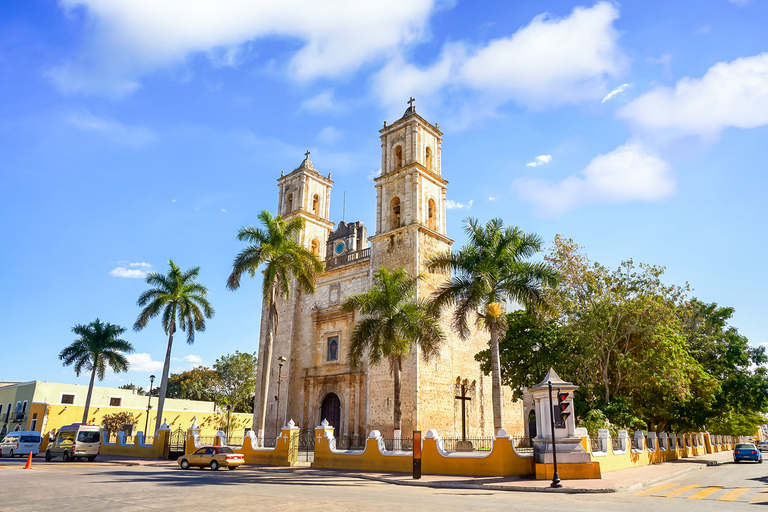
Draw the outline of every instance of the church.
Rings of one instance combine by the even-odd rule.
[[[313,428],[327,419],[337,438],[366,435],[376,429],[385,437],[393,437],[393,380],[387,360],[377,366],[350,366],[348,341],[360,314],[340,310],[346,296],[367,291],[372,285],[373,275],[382,265],[392,270],[402,267],[411,275],[424,274],[417,291],[418,297],[428,297],[449,275],[428,273],[424,263],[435,253],[450,251],[454,242],[446,234],[446,192],[448,184],[441,172],[442,131],[416,113],[412,98],[403,117],[379,130],[381,145],[381,174],[374,179],[376,214],[375,226],[365,227],[361,221],[335,224],[329,217],[332,185],[331,174],[316,169],[308,155],[297,169],[278,178],[278,214],[288,221],[299,216],[306,222],[299,241],[325,263],[325,270],[317,276],[315,294],[307,295],[294,286],[289,300],[278,301],[279,322],[271,357],[265,438],[292,419],[301,428]],[[490,376],[484,376],[474,355],[488,347],[489,333],[478,331],[465,341],[452,331],[447,313],[439,322],[447,337],[439,355],[426,362],[416,348],[404,359],[401,378],[402,438],[409,438],[414,430],[436,429],[442,437],[461,437],[463,419],[468,437],[494,436]],[[524,436],[523,403],[513,402],[511,390],[503,388],[503,426],[510,435]],[[267,312],[263,308],[258,361],[263,361]],[[257,393],[256,414],[260,409],[261,393]],[[264,382],[261,363],[257,382]]]

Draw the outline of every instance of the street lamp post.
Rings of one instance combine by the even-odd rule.
[[[536,379],[540,373],[539,370],[539,366],[538,353],[541,347],[541,346],[538,342],[534,342],[531,346],[531,348],[535,355],[536,365],[537,375]]]
[[[277,439],[279,432],[279,410],[280,400],[281,378],[281,373],[283,365],[287,360],[284,356],[280,356],[278,359],[279,372],[278,373],[278,387],[276,399],[277,403],[275,425],[275,439]]]
[[[227,413],[227,425],[226,432],[227,440],[227,444],[229,444],[230,434],[229,435],[230,421],[230,414],[232,406],[229,404],[226,405]]]
[[[151,397],[152,387],[155,377],[154,375],[150,375],[150,386],[148,394],[148,398],[147,415],[145,419],[145,428],[144,433],[145,439],[147,436],[148,421],[151,408]]]
[[[552,385],[551,381],[548,381],[549,399],[549,407],[551,422],[552,445],[553,455],[553,478],[550,487],[554,488],[558,488],[562,487],[559,477],[557,467],[557,455],[555,430],[554,407],[552,401]]]

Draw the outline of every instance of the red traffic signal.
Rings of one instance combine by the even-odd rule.
[[[559,389],[557,395],[559,414],[560,418],[560,422],[564,422],[572,414],[569,412],[566,411],[570,407],[570,403],[566,401],[569,395],[569,392],[561,392]]]

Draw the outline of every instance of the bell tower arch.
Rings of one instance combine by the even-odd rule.
[[[381,174],[375,180],[377,203],[375,233],[371,238],[374,269],[383,264],[392,269],[402,266],[412,275],[423,272],[423,261],[434,253],[449,250],[452,242],[446,235],[446,191],[448,182],[442,177],[441,162],[442,133],[436,124],[430,123],[417,113],[414,99],[410,98],[408,107],[402,117],[390,125],[385,124],[380,131],[381,149]],[[401,244],[397,251],[393,250],[393,244]]]
[[[322,262],[326,259],[325,243],[334,226],[330,219],[330,196],[333,183],[330,172],[326,178],[315,169],[307,151],[304,159],[298,168],[287,174],[282,173],[278,181],[278,212],[285,220],[290,220],[298,216],[304,219],[305,227],[300,236],[300,243],[309,250],[316,254]]]

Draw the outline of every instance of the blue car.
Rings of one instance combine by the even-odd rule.
[[[734,454],[734,463],[737,463],[743,460],[751,460],[759,463],[763,462],[761,453],[753,443],[740,443],[735,446],[733,454]]]

